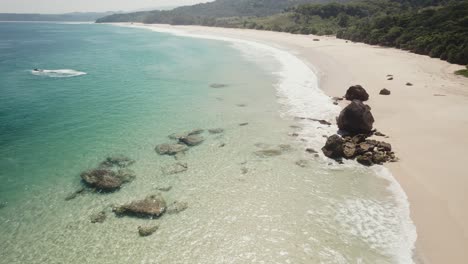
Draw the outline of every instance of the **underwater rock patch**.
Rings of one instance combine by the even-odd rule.
[[[181,173],[188,170],[188,166],[187,163],[184,163],[178,162],[173,164],[167,165],[165,166],[161,169],[163,173],[168,175]]]
[[[175,201],[167,207],[166,213],[171,214],[177,214],[187,209],[188,208],[188,204],[187,202],[183,202]]]
[[[141,237],[144,237],[149,236],[156,232],[159,228],[159,225],[156,225],[152,226],[139,226],[138,228],[138,232]]]
[[[188,149],[189,148],[185,145],[181,144],[160,144],[155,147],[155,150],[158,154],[163,155],[174,155],[180,152],[187,151]]]
[[[116,207],[112,208],[114,213],[119,216],[129,216],[144,217],[142,218],[148,217],[152,218],[161,216],[167,209],[165,199],[160,195],[149,195],[145,199],[131,202],[131,203]]]
[[[100,211],[102,212],[99,212],[90,216],[90,219],[91,223],[102,223],[106,220],[107,216],[105,212],[104,211]]]
[[[135,163],[135,160],[133,160],[125,156],[121,155],[117,155],[115,156],[107,157],[105,161],[104,161],[99,165],[102,167],[110,167],[117,166],[123,168],[127,167]]]
[[[204,140],[204,138],[202,136],[198,135],[188,135],[190,136],[183,137],[178,140],[180,141],[178,142],[183,143],[188,146],[195,146],[201,144]]]
[[[224,132],[224,129],[220,128],[216,128],[212,129],[208,129],[208,132],[211,134],[219,134]]]
[[[119,188],[123,184],[123,180],[119,177],[117,173],[111,170],[103,169],[95,169],[88,171],[84,172],[80,175],[83,181],[89,186],[98,189],[96,190],[109,191],[113,191]]]

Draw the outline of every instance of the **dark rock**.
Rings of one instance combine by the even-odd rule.
[[[358,156],[357,155],[356,161],[363,165],[368,166],[369,166],[373,165],[372,158],[372,153],[368,152],[362,155]]]
[[[259,157],[264,158],[269,157],[278,156],[282,154],[282,151],[277,149],[265,149],[267,150],[262,150],[256,151],[253,153]]]
[[[338,105],[338,102],[336,101],[333,102],[334,105]]]
[[[297,137],[300,135],[298,133],[295,132],[288,134],[293,137]]]
[[[409,82],[408,83],[407,81],[406,86],[413,86],[413,84]]]
[[[370,107],[357,100],[353,100],[349,105],[342,110],[337,120],[337,123],[340,130],[345,131],[352,134],[369,134],[372,130],[374,119],[372,115]]]
[[[227,84],[215,83],[214,83],[209,86],[212,88],[223,88],[228,86]]]
[[[344,158],[349,159],[353,158],[355,156],[356,152],[356,147],[355,143],[351,142],[345,142],[343,145],[343,154]]]
[[[198,135],[188,135],[190,136],[180,138],[179,141],[180,142],[185,144],[188,146],[195,146],[201,144],[204,140],[204,138],[202,136]]]
[[[225,143],[221,143],[219,146],[220,148],[225,147],[226,144]]]
[[[367,135],[363,134],[359,134],[354,136],[353,136],[351,140],[353,143],[358,144],[365,141],[367,137]]]
[[[378,151],[373,153],[372,158],[373,163],[377,164],[381,164],[387,161],[387,157],[385,153],[386,152]]]
[[[141,237],[144,237],[152,235],[153,233],[157,231],[159,227],[158,225],[153,225],[155,226],[139,226],[138,228],[138,232]]]
[[[380,90],[379,94],[382,95],[390,95],[391,93],[391,91],[385,88],[381,89],[383,90]]]
[[[372,150],[373,149],[373,145],[371,145],[366,142],[362,142],[358,144],[356,148],[356,154],[361,155],[359,154],[363,154]]]
[[[165,212],[166,208],[166,203],[161,195],[152,195],[147,197],[143,200],[136,201],[117,207],[113,208],[114,213],[120,216],[124,215],[142,217],[159,217]]]
[[[219,134],[224,132],[224,129],[220,128],[216,128],[214,129],[210,129],[207,131],[211,134]]]
[[[102,191],[113,191],[119,188],[124,183],[117,173],[111,170],[101,169],[95,169],[81,173],[81,177],[85,183],[91,187],[95,188]]]
[[[155,150],[158,154],[163,155],[174,155],[180,152],[182,152],[188,150],[188,148],[186,145],[180,144],[161,144],[156,146]]]
[[[325,120],[323,120],[312,118],[308,118],[308,119],[313,121],[318,122],[323,125],[331,125],[331,123]]]
[[[185,163],[177,162],[177,163],[164,166],[163,168],[162,166],[162,172],[165,174],[169,174],[167,175],[180,173],[186,171],[187,171],[188,167],[187,163]]]
[[[386,135],[378,131],[377,131],[373,133],[375,134],[373,135],[378,136],[385,137]]]
[[[378,142],[377,145],[378,148],[383,150],[386,151],[391,151],[392,149],[392,147],[390,143],[384,142],[380,141],[382,142]]]
[[[349,87],[345,95],[345,99],[351,101],[356,100],[363,101],[367,101],[369,98],[369,96],[365,89],[360,85],[357,85]]]
[[[393,80],[393,77],[388,77],[387,80]]]
[[[311,148],[306,148],[306,150],[305,151],[312,154],[318,153],[315,149]]]
[[[327,140],[325,145],[322,149],[323,153],[328,157],[334,159],[338,159],[342,157],[343,151],[343,145],[344,141],[340,136],[335,134],[335,135],[330,136]]]
[[[245,122],[247,123],[240,123],[239,126],[245,126],[249,124],[250,123]]]
[[[102,212],[99,212],[95,214],[91,215],[90,219],[91,223],[102,223],[106,220],[107,216],[105,212],[104,211],[100,211]]]
[[[106,160],[101,163],[100,166],[105,167],[111,167],[115,166],[124,168],[129,166],[136,162],[135,161],[125,156],[121,155],[119,155],[115,156],[107,157]]]
[[[320,41],[320,39],[314,38],[313,41]]]
[[[188,203],[184,202],[180,202],[176,201],[174,202],[168,206],[166,213],[171,214],[177,214],[187,209],[188,207]]]
[[[332,100],[336,101],[340,101],[344,100],[343,97],[332,97]]]
[[[75,191],[71,193],[65,197],[65,201],[68,201],[74,199],[79,195],[84,193],[85,189],[84,187],[81,187]]]
[[[248,168],[244,167],[241,168],[241,173],[243,174],[247,174],[248,172]]]

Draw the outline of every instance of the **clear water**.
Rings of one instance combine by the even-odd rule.
[[[339,166],[304,152],[305,142],[288,134],[302,131],[306,125],[297,123],[293,116],[285,115],[289,107],[276,87],[280,63],[267,55],[255,60],[249,59],[237,48],[227,42],[190,38],[109,25],[63,24],[0,23],[0,201],[7,204],[0,212],[0,263],[340,263],[408,263],[405,255],[412,250],[404,247],[406,219],[397,196],[388,189],[390,183],[372,170],[353,165]],[[137,179],[112,194],[87,193],[69,202],[63,199],[80,186],[79,173],[94,167],[107,156],[122,153],[134,159]],[[176,162],[172,157],[156,155],[155,144],[170,142],[167,135],[197,128],[219,128],[226,129],[221,135],[204,134],[206,141],[190,150],[183,159],[189,166],[188,172],[164,176],[160,167]],[[114,217],[110,207],[160,192],[157,188],[171,186],[171,190],[162,194],[168,202],[183,201],[188,203],[189,209],[176,215],[167,215],[155,220]],[[277,157],[261,158],[253,153],[260,150],[258,143],[276,149],[280,143],[290,145],[292,149]],[[137,226],[156,223],[161,226],[151,237],[138,237]],[[101,224],[90,224],[90,214],[106,210],[108,218]],[[59,75],[32,73],[33,68],[57,70]],[[62,76],[64,69],[87,73],[79,76]],[[223,88],[210,88],[211,83],[229,84]],[[301,159],[309,161],[305,168],[295,165]]]

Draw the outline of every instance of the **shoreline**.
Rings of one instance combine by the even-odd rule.
[[[468,99],[467,80],[453,74],[454,71],[463,67],[425,56],[391,48],[386,48],[327,37],[296,35],[286,33],[238,29],[215,28],[196,26],[147,25],[135,26],[153,29],[157,27],[157,31],[172,33],[176,30],[181,30],[186,34],[195,34],[220,38],[231,38],[262,43],[291,53],[305,63],[316,73],[321,89],[330,97],[343,95],[348,87],[355,84],[362,84],[370,95],[369,104],[376,119],[375,127],[391,137],[387,140],[394,146],[401,161],[387,166],[407,194],[411,207],[411,216],[418,230],[415,261],[427,263],[463,263],[468,257],[464,250],[468,245],[467,233],[468,229],[467,221],[468,215],[463,209],[467,199],[463,192],[463,187],[468,182],[463,177],[463,163],[468,160],[463,154],[463,145],[468,146],[468,140],[462,136],[468,129],[468,118],[462,115],[468,111]],[[384,87],[393,91],[391,96],[382,96],[377,93]],[[396,79],[391,81],[386,79],[386,74],[392,74]],[[406,86],[405,82],[411,82],[414,86]],[[451,177],[448,181],[444,173]],[[312,41],[315,37],[321,41]],[[433,119],[432,114],[439,115]]]

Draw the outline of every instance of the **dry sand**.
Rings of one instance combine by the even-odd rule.
[[[416,225],[418,234],[417,249],[417,262],[462,264],[468,262],[468,195],[464,192],[468,185],[468,173],[465,168],[468,163],[468,99],[468,78],[454,75],[454,71],[464,67],[439,60],[395,49],[368,45],[329,37],[294,35],[285,33],[239,29],[230,29],[195,26],[182,26],[150,25],[161,28],[182,30],[187,33],[213,35],[255,41],[289,51],[304,61],[316,71],[320,81],[320,87],[330,96],[342,96],[348,87],[355,84],[361,84],[370,94],[369,104],[376,120],[375,127],[380,131],[390,136],[388,140],[394,147],[401,161],[388,166],[407,194],[411,205],[411,216]],[[378,95],[381,88],[391,89],[391,96]],[[387,80],[387,74],[393,75],[394,80]],[[414,85],[407,86],[407,81]]]

